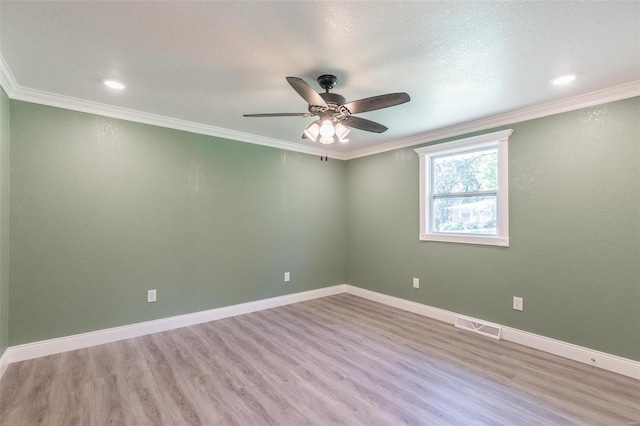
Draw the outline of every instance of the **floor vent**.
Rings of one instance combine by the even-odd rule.
[[[497,340],[501,339],[502,328],[498,326],[477,320],[469,318],[458,316],[455,322],[455,327],[459,328],[480,334]]]

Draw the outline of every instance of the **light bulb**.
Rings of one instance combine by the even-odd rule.
[[[335,128],[333,124],[330,120],[325,120],[320,127],[320,135],[325,138],[332,138],[335,134]]]
[[[319,142],[326,145],[330,144],[334,142],[334,138],[332,137],[326,137],[322,136],[319,138]]]
[[[567,74],[562,74],[555,77],[550,80],[550,82],[554,85],[561,85],[569,83],[573,81],[577,78],[577,74],[575,73],[565,73]]]
[[[118,90],[122,90],[126,87],[125,86],[124,84],[118,81],[110,79],[106,79],[102,81],[104,85],[112,89]]]

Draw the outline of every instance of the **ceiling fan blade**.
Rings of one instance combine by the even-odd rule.
[[[303,132],[302,135],[302,139],[308,139],[308,138],[307,134]]]
[[[378,123],[365,119],[358,117],[352,116],[348,116],[341,121],[346,127],[354,128],[371,132],[380,133],[385,132],[388,128]]]
[[[346,103],[343,106],[347,108],[351,114],[355,114],[365,112],[381,109],[401,104],[410,101],[410,98],[408,94],[403,92],[394,93],[376,96],[362,99]]]
[[[265,114],[245,114],[242,116],[247,117],[277,117],[292,116],[309,117],[313,114],[307,113],[267,113]]]
[[[289,83],[299,95],[305,99],[309,105],[315,106],[328,107],[324,99],[307,83],[303,80],[299,78],[295,77],[285,77]]]

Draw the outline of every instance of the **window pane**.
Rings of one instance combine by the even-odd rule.
[[[433,158],[433,180],[434,184],[433,189],[433,194],[468,192],[482,191],[487,190],[495,190],[498,188],[497,173],[497,148],[491,148],[485,150],[468,152],[436,157]]]
[[[493,196],[463,197],[446,197],[440,198],[434,197],[433,204],[433,216],[434,220],[433,227],[433,232],[493,235],[497,235],[497,231],[496,227],[497,219],[496,195]]]

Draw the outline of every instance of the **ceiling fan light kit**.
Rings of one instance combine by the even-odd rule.
[[[328,119],[323,121],[318,120],[311,123],[304,132],[303,138],[319,142],[323,144],[330,144],[336,141],[343,143],[350,141],[345,137],[349,134],[350,130],[340,122],[335,123],[331,120]]]
[[[320,135],[325,138],[332,138],[335,134],[335,128],[331,120],[327,119],[325,120],[324,120],[320,126]]]
[[[292,116],[307,117],[318,116],[317,120],[313,122],[304,130],[302,138],[326,145],[331,144],[337,141],[344,143],[348,142],[347,136],[352,128],[377,133],[381,133],[387,130],[385,126],[369,120],[353,116],[356,114],[394,106],[410,101],[409,95],[403,92],[381,95],[349,102],[341,95],[328,92],[337,85],[337,76],[326,74],[317,78],[318,83],[326,92],[318,93],[305,81],[297,77],[286,77],[287,80],[292,87],[308,104],[308,113],[278,113],[256,114],[245,114],[244,117],[277,117]]]

